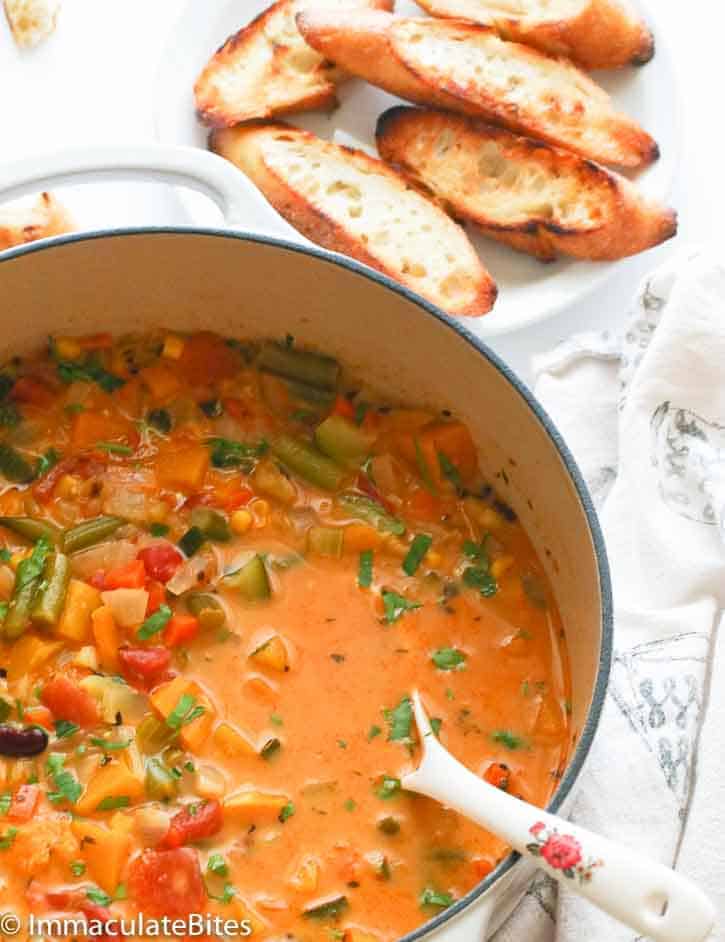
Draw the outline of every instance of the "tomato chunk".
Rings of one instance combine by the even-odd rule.
[[[189,848],[178,848],[169,850],[146,850],[131,863],[128,884],[131,896],[141,911],[153,916],[182,917],[202,910],[205,893],[197,853]]]
[[[174,848],[212,836],[221,829],[223,822],[223,814],[222,807],[218,801],[210,800],[202,803],[195,802],[189,805],[175,815],[171,820],[169,829],[160,846],[166,848]]]
[[[98,708],[94,699],[84,690],[66,676],[58,674],[44,685],[41,694],[41,702],[49,709],[56,719],[65,719],[84,728],[89,728],[98,724],[99,720]]]
[[[45,892],[45,898],[47,905],[53,909],[65,912],[80,913],[85,916],[87,920],[105,923],[112,917],[108,908],[95,904],[88,900],[85,890],[77,888],[69,888]]]
[[[168,582],[183,563],[183,556],[174,546],[168,543],[159,543],[147,547],[139,552],[137,558],[142,561],[150,578],[164,583]]]
[[[15,382],[11,391],[11,397],[16,401],[31,404],[40,407],[45,407],[52,403],[54,398],[54,392],[44,381],[30,376],[21,376]]]
[[[338,394],[332,409],[332,414],[338,415],[351,420],[355,417],[355,408],[348,398]]]
[[[7,814],[8,819],[17,822],[24,822],[31,819],[37,805],[40,795],[40,789],[38,785],[34,784],[27,784],[19,787],[12,796],[10,807]]]
[[[163,637],[165,644],[171,647],[178,646],[191,640],[198,634],[200,626],[197,618],[193,615],[175,614],[169,621],[164,631]]]
[[[511,771],[509,767],[503,763],[491,763],[487,768],[483,776],[484,780],[490,784],[502,790],[507,791],[510,785]]]
[[[148,583],[146,587],[148,594],[148,599],[146,612],[147,616],[156,611],[164,602],[166,598],[166,591],[164,586],[160,581],[153,580]]]
[[[141,681],[146,684],[152,683],[159,679],[169,667],[171,660],[171,653],[168,648],[161,646],[142,648],[125,647],[119,648],[118,654],[125,676],[135,682]]]
[[[146,571],[143,560],[137,559],[124,565],[108,571],[104,574],[104,586],[106,590],[112,590],[122,588],[144,588],[146,581]]]

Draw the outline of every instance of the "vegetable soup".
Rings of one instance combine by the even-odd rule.
[[[249,922],[257,938],[394,940],[449,906],[489,873],[508,850],[500,841],[431,800],[404,792],[399,782],[420,754],[409,694],[419,688],[438,738],[468,767],[498,787],[542,805],[550,798],[567,758],[569,677],[562,625],[543,569],[515,513],[482,475],[468,428],[449,414],[383,403],[329,357],[300,349],[293,339],[252,345],[206,333],[186,335],[157,331],[133,336],[56,337],[38,356],[10,361],[0,373],[0,762],[0,908],[21,914],[62,913],[105,921],[113,917],[212,914]]]

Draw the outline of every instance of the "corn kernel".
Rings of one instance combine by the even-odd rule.
[[[505,555],[495,559],[491,565],[491,574],[494,579],[498,580],[513,566],[515,561],[513,556],[509,555]]]
[[[169,334],[165,339],[162,352],[162,356],[169,359],[176,360],[180,359],[184,349],[185,343],[183,339],[177,335]]]
[[[442,562],[442,558],[441,554],[436,551],[429,550],[426,554],[425,559],[426,563],[430,566],[434,568],[440,566]]]
[[[239,535],[246,533],[250,528],[253,522],[252,514],[249,511],[240,509],[236,511],[231,515],[230,524],[233,531]]]
[[[80,358],[83,352],[81,345],[76,339],[68,337],[55,338],[55,349],[59,359],[66,360],[74,360]]]
[[[500,529],[504,522],[502,517],[493,509],[486,507],[481,510],[478,515],[478,522],[485,530],[495,530]]]

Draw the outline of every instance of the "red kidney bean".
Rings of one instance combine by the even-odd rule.
[[[48,735],[42,728],[35,726],[19,727],[6,724],[0,724],[0,755],[10,757],[27,757],[37,755],[43,752],[48,747]]]

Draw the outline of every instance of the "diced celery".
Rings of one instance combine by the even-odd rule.
[[[307,531],[307,548],[308,552],[323,556],[337,558],[341,557],[343,548],[343,540],[344,532],[342,528],[314,526]]]
[[[357,426],[352,422],[340,415],[330,415],[318,427],[315,432],[315,441],[319,449],[337,463],[345,467],[354,468],[359,468],[368,454],[374,437]]]

